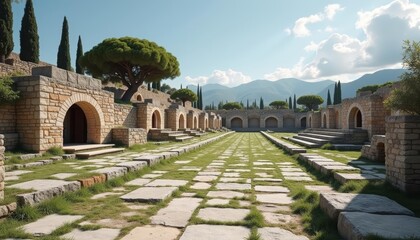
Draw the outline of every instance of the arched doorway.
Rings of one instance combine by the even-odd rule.
[[[143,102],[143,98],[142,95],[138,94],[140,95],[137,95],[136,100],[139,102]]]
[[[208,121],[207,117],[205,120],[205,129],[209,128]]]
[[[161,118],[160,114],[158,110],[155,110],[152,115],[152,128],[155,128],[160,129],[161,127]]]
[[[198,121],[197,117],[194,117],[193,128],[193,129],[197,129],[198,127]]]
[[[87,131],[88,127],[87,120],[86,116],[82,108],[76,104],[73,104],[68,110],[65,116],[63,127],[64,127],[63,132],[63,144],[72,143],[87,143]]]
[[[338,129],[340,128],[340,116],[338,111],[335,111],[335,128]]]
[[[185,129],[185,119],[183,114],[182,113],[179,117],[178,125],[180,129]]]
[[[307,118],[306,120],[306,117],[302,117],[304,118],[301,118],[300,123],[301,128],[306,128],[307,123],[306,122]]]
[[[312,119],[313,118],[309,117],[309,121],[308,122],[309,126],[307,127],[311,128],[312,126]]]
[[[294,128],[295,126],[295,119],[289,116],[287,116],[283,118],[283,128]]]
[[[272,117],[268,117],[265,121],[265,124],[266,128],[278,128],[278,120],[276,118]]]
[[[232,119],[231,122],[231,128],[243,128],[243,122],[241,118],[236,117]]]
[[[325,113],[323,116],[322,124],[322,128],[327,128],[327,118]]]
[[[260,119],[258,118],[249,118],[248,121],[248,128],[259,128],[260,126]]]
[[[384,143],[380,142],[381,143],[378,143],[376,148],[377,152],[377,161],[384,162],[385,162],[385,147]]]
[[[360,128],[364,127],[363,126],[363,118],[362,113],[359,108],[355,107],[350,111],[348,122],[349,124],[349,129]]]

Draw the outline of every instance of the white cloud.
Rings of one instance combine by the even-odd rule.
[[[218,70],[214,70],[210,76],[201,76],[193,78],[193,77],[188,76],[185,78],[187,82],[194,84],[202,84],[200,85],[209,84],[220,84],[225,86],[232,87],[245,83],[247,83],[251,81],[251,77],[243,74],[242,72],[238,72],[231,69],[226,70],[228,71]]]
[[[334,17],[338,11],[341,11],[345,9],[338,4],[329,4],[331,5],[327,5],[324,9],[324,12],[319,12],[306,17],[302,17],[296,20],[294,26],[292,30],[288,29],[288,32],[292,32],[296,37],[303,37],[310,36],[312,32],[308,29],[307,25],[320,22],[326,19],[331,20],[333,20]],[[326,31],[333,31],[331,27],[327,28],[326,27]]]
[[[308,52],[316,52],[316,55],[311,59],[302,59],[291,68],[278,67],[274,72],[264,75],[267,77],[279,79],[285,77],[295,77],[307,79],[324,78],[324,77],[343,76],[347,74],[355,74],[398,65],[401,63],[402,53],[402,44],[405,39],[415,40],[420,39],[420,5],[411,3],[407,0],[396,0],[386,5],[378,7],[370,11],[359,12],[356,28],[362,30],[365,35],[360,38],[351,37],[345,34],[333,34],[326,39],[317,43],[312,42],[303,49]]]

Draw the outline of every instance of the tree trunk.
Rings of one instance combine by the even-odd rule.
[[[128,88],[122,97],[121,100],[125,102],[130,102],[130,101],[132,97],[137,91],[138,89],[141,84],[140,85],[130,86],[132,87]]]

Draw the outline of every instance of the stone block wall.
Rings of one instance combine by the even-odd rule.
[[[20,60],[19,55],[15,53],[11,53],[11,54],[5,63],[0,63],[0,76],[4,76],[11,73],[19,73],[25,75],[31,75],[32,69],[32,68],[42,66],[47,66],[51,65],[44,62],[39,62],[38,64],[30,62],[28,62]]]
[[[147,143],[147,133],[145,129],[139,128],[116,128],[112,129],[112,138],[114,143],[119,143],[129,147],[135,144],[142,144]]]
[[[0,122],[0,133],[15,133],[16,131],[16,115],[15,106],[13,105],[0,105],[0,117],[1,115]]]
[[[321,128],[321,112],[308,112],[307,117],[307,127],[310,128]]]
[[[385,146],[386,152],[385,162],[386,168],[386,179],[393,185],[403,191],[409,193],[420,193],[420,116],[391,116],[386,119],[386,142]]]
[[[120,104],[114,103],[114,126],[117,127],[121,127],[121,126],[129,128],[136,128],[137,126],[137,108],[131,105]]]
[[[2,135],[0,135],[0,200],[3,200],[4,198],[4,181],[5,175],[4,158],[4,154],[5,148],[3,147],[4,141],[4,136]]]
[[[4,146],[6,150],[11,150],[16,149],[19,145],[19,134],[17,133],[4,133]]]
[[[361,156],[370,160],[375,161],[384,162],[385,160],[385,144],[386,140],[385,135],[374,135],[371,139],[371,144],[369,145],[364,145],[362,148],[361,152]]]

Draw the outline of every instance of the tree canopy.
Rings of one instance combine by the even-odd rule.
[[[404,42],[403,49],[404,50],[403,57],[403,65],[409,70],[401,75],[401,87],[393,90],[389,98],[385,102],[386,106],[392,109],[397,110],[401,110],[405,112],[413,114],[420,115],[420,48],[420,42],[412,41],[412,43],[408,40]]]
[[[238,109],[242,109],[242,105],[241,107],[240,103],[236,102],[229,102],[225,103],[222,107],[223,109],[228,110]]]
[[[304,105],[309,111],[313,110],[317,110],[320,104],[321,104],[325,101],[320,96],[316,95],[306,95],[302,96],[297,99],[297,103],[301,105]]]
[[[13,90],[13,81],[11,78],[11,76],[5,76],[0,78],[0,105],[10,103],[17,100],[19,97],[19,92]]]
[[[280,109],[287,109],[288,107],[288,103],[286,101],[278,100],[276,101],[274,101],[269,104],[269,106],[273,107],[271,108]]]
[[[172,79],[180,75],[179,64],[177,58],[160,46],[153,42],[147,40],[130,37],[125,37],[121,38],[112,38],[106,39],[94,47],[83,56],[80,61],[81,65],[85,67],[91,72],[94,77],[98,77],[106,81],[119,82],[128,87],[128,88],[121,100],[129,101],[132,96],[143,83],[157,82],[163,79]]]
[[[13,16],[11,4],[11,0],[0,0],[0,62],[5,62],[5,59],[9,56],[12,51],[14,46],[13,37]]]
[[[69,40],[69,33],[68,22],[66,17],[64,17],[62,29],[62,32],[61,39],[57,55],[57,67],[70,71],[71,71],[70,49]]]
[[[184,89],[180,89],[174,92],[170,97],[172,99],[176,100],[180,100],[183,102],[183,106],[185,106],[185,102],[188,101],[192,102],[197,101],[197,95],[191,90],[186,88]]]
[[[21,25],[20,36],[20,46],[21,48],[20,53],[20,59],[26,61],[37,63],[39,62],[39,40],[37,24],[34,11],[32,0],[27,0],[24,11],[24,15],[22,19]]]
[[[82,42],[80,34],[79,36],[77,45],[76,58],[76,64],[75,62],[76,69],[76,73],[80,74],[84,74],[84,69],[79,62],[83,55],[83,49]]]

